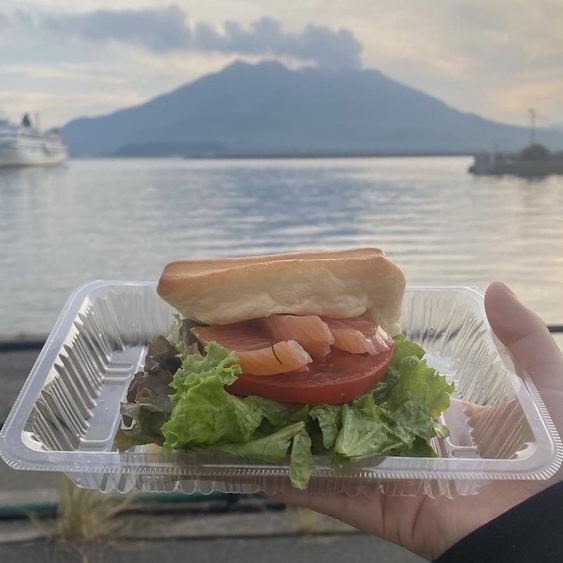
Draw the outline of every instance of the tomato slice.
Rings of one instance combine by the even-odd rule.
[[[387,350],[372,356],[355,354],[333,349],[329,355],[310,364],[308,372],[298,372],[267,376],[242,375],[231,385],[227,389],[235,395],[256,395],[281,402],[305,404],[342,404],[353,400],[373,387],[384,376],[392,357],[394,345]]]

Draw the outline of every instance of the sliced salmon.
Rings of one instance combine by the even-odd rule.
[[[193,328],[192,331],[198,340],[204,344],[210,341],[214,341],[237,354],[242,372],[249,375],[272,375],[303,370],[313,360],[310,356],[297,341],[293,340],[276,341],[269,336],[259,322],[250,321],[225,325]]]
[[[391,341],[383,329],[365,317],[356,317],[347,319],[339,319],[323,318],[323,320],[329,327],[334,337],[334,342],[333,346],[338,349],[352,353],[366,353],[374,355],[389,349],[391,345]]]
[[[295,340],[309,353],[316,358],[322,358],[330,353],[330,345],[334,343],[335,339],[327,324],[321,320],[320,316],[314,315],[301,316],[293,315],[271,315],[260,320],[262,324],[275,340]]]

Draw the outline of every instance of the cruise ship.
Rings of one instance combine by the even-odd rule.
[[[32,123],[29,115],[25,114],[20,125],[11,123],[5,119],[0,119],[0,167],[13,166],[54,165],[64,162],[67,157],[67,148],[61,136],[56,130],[42,131]]]

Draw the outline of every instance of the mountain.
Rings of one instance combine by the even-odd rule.
[[[242,155],[392,153],[440,153],[471,152],[495,147],[508,150],[520,149],[528,143],[529,133],[527,129],[499,123],[456,110],[437,99],[393,80],[375,70],[329,70],[314,68],[291,70],[276,62],[267,61],[252,65],[237,61],[216,74],[210,74],[140,105],[120,110],[104,116],[72,120],[61,129],[73,156],[158,156],[180,154],[196,156],[215,155]],[[563,148],[563,133],[544,129],[537,131],[537,140],[553,148]]]

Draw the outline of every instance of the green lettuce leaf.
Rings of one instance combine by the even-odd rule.
[[[114,444],[119,451],[124,451],[136,445],[151,443],[162,445],[164,440],[161,430],[161,426],[169,417],[172,410],[172,404],[168,395],[170,391],[170,384],[173,378],[173,374],[181,365],[178,349],[163,337],[158,337],[149,344],[143,371],[136,373],[129,387],[127,395],[127,402],[122,403],[120,411],[123,418],[124,426],[117,431]]]
[[[451,384],[447,383],[446,379],[424,361],[415,356],[406,356],[399,362],[399,378],[390,393],[388,401],[391,408],[397,408],[404,402],[411,400],[420,402],[426,406],[431,418],[436,418],[450,406],[450,395],[455,387]]]
[[[424,350],[416,343],[406,339],[403,335],[398,335],[393,338],[395,347],[391,363],[384,377],[378,382],[373,391],[376,403],[380,404],[388,400],[391,391],[399,380],[400,375],[399,366],[403,358],[413,356],[422,359],[424,355]]]
[[[449,436],[450,434],[449,429],[445,425],[440,423],[434,420],[433,424],[434,432],[437,437],[441,439],[443,439]]]
[[[396,347],[393,359],[385,376],[374,389],[348,405],[343,405],[341,413],[342,425],[334,446],[336,458],[341,461],[356,461],[375,455],[387,454],[420,456],[426,454],[436,456],[429,442],[435,436],[442,438],[447,435],[447,429],[435,420],[448,407],[453,386],[447,383],[446,379],[429,366],[423,358],[424,352],[416,343],[410,342],[401,336],[395,338]]]
[[[286,426],[290,423],[302,421],[306,421],[309,409],[309,405],[296,405],[286,404],[256,396],[249,396],[243,399],[246,405],[260,413],[269,423],[272,427],[278,429]]]
[[[306,489],[314,469],[314,462],[311,450],[312,442],[307,430],[304,428],[293,437],[289,468],[289,475],[292,485],[299,489]]]
[[[395,346],[391,366],[398,368],[404,358],[414,356],[419,359],[423,358],[425,354],[424,349],[414,342],[408,339],[402,334],[394,337],[393,339]]]
[[[192,354],[186,356],[171,385],[177,391],[171,398],[174,407],[169,420],[162,427],[162,432],[165,439],[164,446],[167,450],[185,447],[215,444],[220,441],[231,442],[248,442],[262,421],[262,413],[248,405],[243,400],[227,392],[224,387],[234,382],[240,373],[240,367],[236,362],[236,355],[211,341],[206,348],[206,355]]]
[[[377,383],[373,390],[373,395],[377,403],[380,404],[384,403],[389,397],[391,391],[397,382],[400,376],[400,373],[397,367],[390,366],[387,371],[383,378]]]
[[[429,410],[424,402],[413,400],[407,400],[393,408],[386,408],[384,417],[392,429],[392,432],[405,444],[409,446],[413,443],[416,437],[429,441],[435,434],[434,422],[430,415]]]
[[[172,402],[175,403],[179,401],[182,394],[197,386],[202,381],[208,379],[212,379],[216,380],[224,385],[228,385],[233,383],[241,372],[236,354],[227,350],[215,342],[210,342],[205,349],[205,356],[198,353],[189,354],[185,356],[180,368],[175,374],[172,383],[169,385],[177,391],[172,397]]]
[[[375,419],[379,419],[383,413],[383,409],[381,405],[376,404],[375,398],[373,393],[367,393],[352,402],[352,408],[357,411],[367,416]]]
[[[412,457],[426,457],[433,458],[437,457],[436,453],[432,447],[428,442],[421,438],[417,437],[414,441],[411,446],[402,446],[388,453],[391,455],[397,456]]]
[[[305,422],[298,422],[262,438],[250,440],[244,443],[225,443],[217,444],[205,449],[226,453],[230,455],[252,459],[272,463],[280,463],[286,460],[290,446],[294,437],[305,429]]]
[[[323,447],[328,450],[334,446],[336,439],[341,427],[341,415],[342,407],[339,405],[319,405],[312,407],[309,411],[309,416],[318,422],[322,435]]]
[[[129,421],[129,427],[119,430],[115,438],[114,443],[115,447],[120,451],[125,451],[136,445],[143,444],[154,443],[158,445],[162,445],[164,439],[160,428],[169,416],[170,410],[164,410],[157,405],[147,404],[142,404],[124,403],[121,407],[121,414]]]
[[[340,461],[357,461],[371,456],[383,454],[402,445],[400,441],[391,433],[389,428],[380,417],[377,407],[368,409],[369,400],[356,406],[342,405],[342,427],[337,437],[334,448],[336,459]]]

